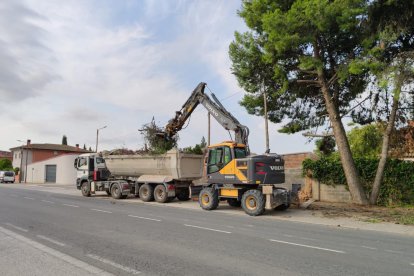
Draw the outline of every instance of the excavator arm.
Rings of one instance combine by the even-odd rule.
[[[178,131],[180,131],[192,113],[199,104],[203,105],[217,121],[219,123],[227,130],[231,130],[235,132],[235,142],[248,146],[248,141],[249,129],[245,126],[239,123],[239,122],[231,113],[227,111],[214,94],[212,94],[213,101],[208,95],[204,94],[204,90],[207,84],[202,82],[195,88],[195,89],[182,107],[180,111],[177,111],[175,117],[169,121],[165,128],[165,132],[164,134],[167,139],[170,139],[176,135]]]

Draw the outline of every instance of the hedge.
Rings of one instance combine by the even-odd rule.
[[[390,206],[395,205],[414,204],[414,162],[405,161],[394,159],[388,159],[387,161],[383,179],[377,204]],[[303,161],[303,174],[318,180],[323,183],[329,185],[347,185],[341,162],[338,157],[325,157],[318,160],[307,159]],[[354,160],[361,179],[362,184],[367,195],[371,192],[372,186],[374,180],[379,159],[365,158],[355,158]]]

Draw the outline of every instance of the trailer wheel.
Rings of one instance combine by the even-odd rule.
[[[177,194],[176,196],[178,200],[182,201],[186,201],[190,199],[190,193],[188,188],[186,189],[180,189]]]
[[[265,199],[261,191],[256,189],[252,189],[245,192],[242,197],[242,201],[241,203],[242,207],[246,214],[250,215],[251,216],[258,216],[264,213],[265,209]]]
[[[230,198],[228,199],[227,200],[228,204],[233,207],[240,207],[241,205],[241,201],[240,201],[235,198]]]
[[[81,191],[83,196],[88,197],[90,197],[91,196],[89,183],[86,181],[84,181],[81,186]]]
[[[289,208],[290,206],[290,204],[282,204],[274,208],[274,210],[283,211]]]
[[[114,183],[111,188],[111,192],[112,198],[117,199],[121,199],[122,196],[121,189],[118,183]]]
[[[168,192],[166,188],[163,184],[160,184],[156,186],[154,190],[154,198],[156,202],[161,203],[165,203],[169,201]]]
[[[199,203],[201,208],[205,210],[213,210],[217,208],[219,204],[218,192],[214,189],[209,187],[205,188],[204,188],[200,191],[199,198]]]
[[[148,184],[144,184],[140,187],[139,192],[139,196],[144,202],[148,202],[154,200],[154,198],[153,187]]]

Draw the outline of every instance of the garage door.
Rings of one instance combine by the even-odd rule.
[[[56,183],[56,165],[46,165],[46,182],[51,183]]]

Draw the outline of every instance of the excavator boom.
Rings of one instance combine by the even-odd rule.
[[[207,84],[202,81],[193,91],[191,95],[183,105],[180,111],[177,111],[175,117],[169,121],[165,128],[165,135],[167,139],[170,139],[176,135],[178,131],[180,131],[192,113],[199,104],[202,104],[219,123],[227,130],[231,130],[235,132],[235,142],[248,146],[248,141],[249,129],[238,121],[231,113],[227,111],[214,94],[212,94],[213,100],[203,92]]]

